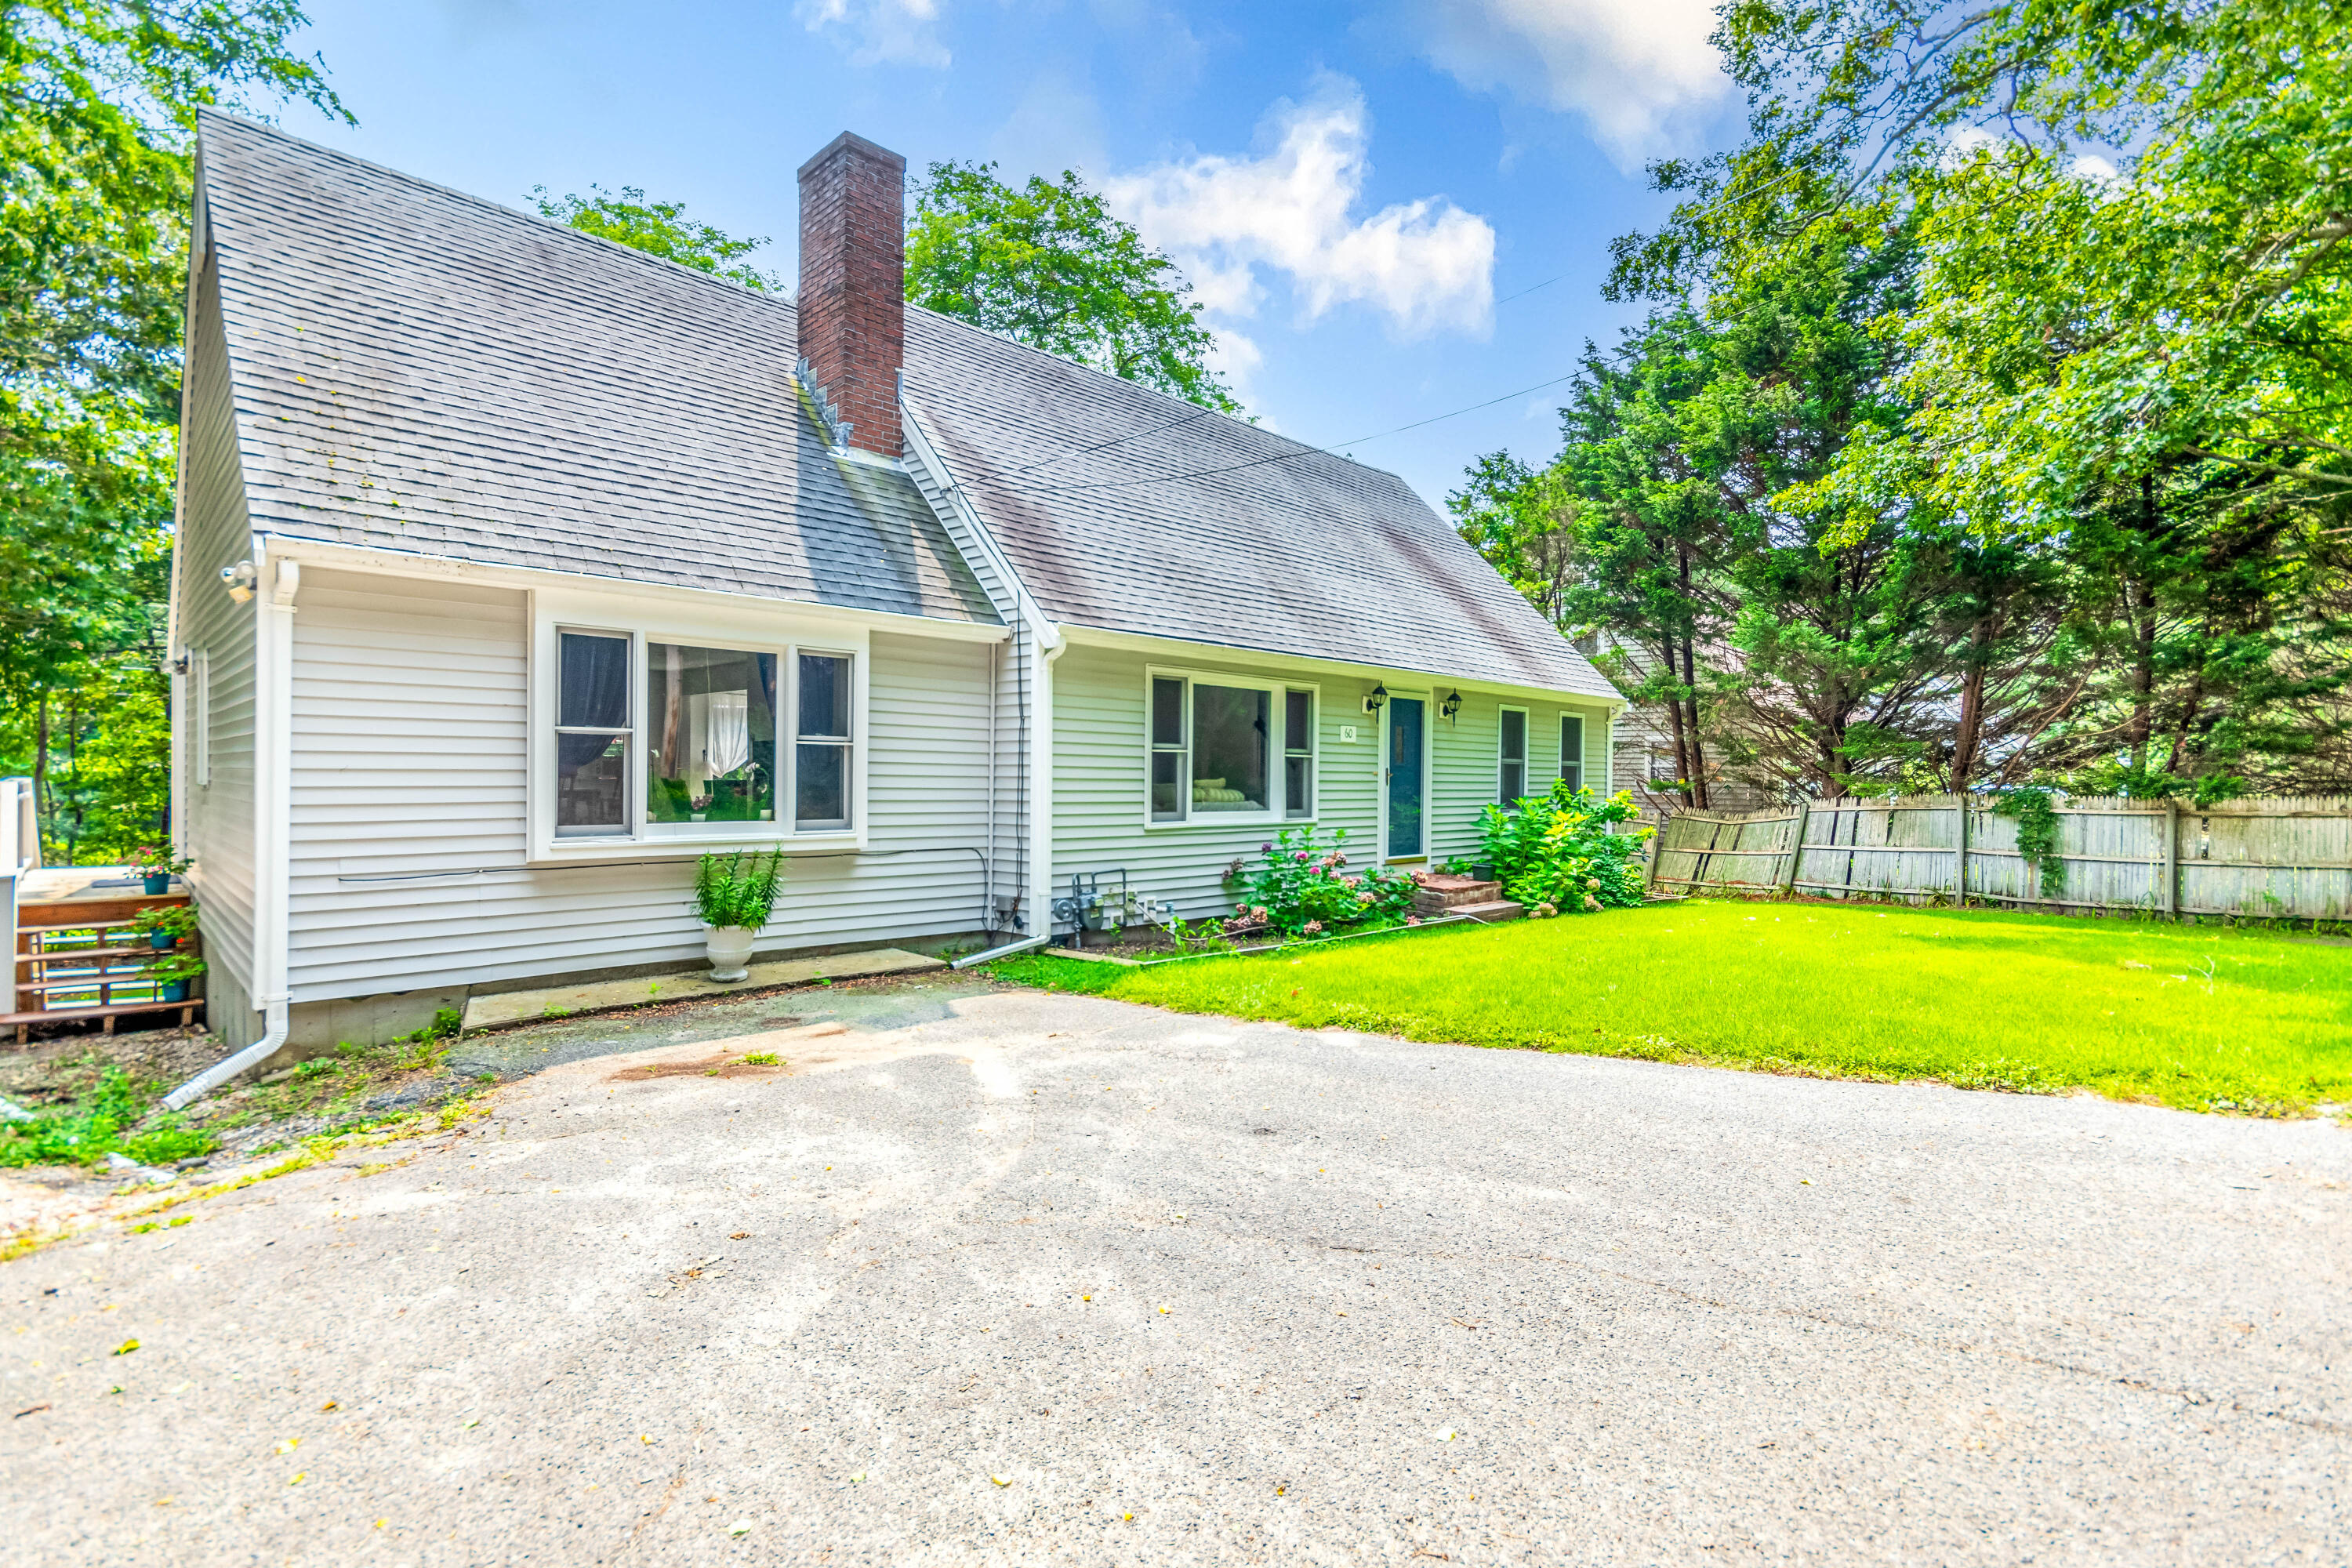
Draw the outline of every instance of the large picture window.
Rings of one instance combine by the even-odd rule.
[[[736,838],[797,833],[839,833],[853,826],[856,693],[853,654],[798,649],[773,651],[663,640],[613,631],[558,628],[554,636],[552,826],[556,839]]]
[[[1154,673],[1148,679],[1148,820],[1160,824],[1272,817],[1311,817],[1314,814],[1314,691],[1235,679]]]
[[[774,727],[776,660],[772,655],[649,641],[646,647],[646,709],[648,715],[646,821],[656,824],[772,822],[775,819]]]

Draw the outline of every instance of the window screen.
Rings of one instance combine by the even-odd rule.
[[[1584,745],[1584,721],[1580,716],[1561,715],[1560,724],[1559,776],[1572,791],[1584,787],[1583,749]]]
[[[1523,710],[1506,709],[1500,714],[1499,801],[1507,807],[1527,795],[1527,715]]]
[[[846,656],[803,653],[798,656],[797,700],[799,703],[795,738],[794,821],[797,830],[827,830],[850,826],[851,731],[850,662]]]
[[[1184,821],[1189,792],[1185,783],[1191,772],[1187,759],[1185,711],[1186,683],[1180,679],[1154,678],[1151,682],[1150,712],[1150,817],[1156,821]]]
[[[1293,690],[1284,693],[1284,810],[1286,817],[1304,818],[1314,815],[1314,695],[1309,691]]]
[[[1195,814],[1265,811],[1267,805],[1271,694],[1262,689],[1223,687],[1196,682],[1192,686],[1192,756],[1191,807]]]
[[[558,837],[608,835],[625,831],[630,717],[628,700],[629,641],[625,637],[562,631],[559,636],[555,801],[555,831]]]

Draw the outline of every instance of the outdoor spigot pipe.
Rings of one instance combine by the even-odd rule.
[[[284,1045],[290,1029],[288,1000],[281,998],[269,1001],[265,1007],[265,1034],[259,1040],[207,1068],[165,1096],[162,1103],[163,1109],[175,1111],[267,1059]]]

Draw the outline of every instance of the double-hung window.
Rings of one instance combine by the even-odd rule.
[[[629,699],[630,639],[625,636],[566,631],[560,634],[555,752],[555,833],[558,837],[610,837],[628,830],[629,752],[633,731]]]
[[[786,647],[772,648],[719,646],[616,631],[557,626],[553,637],[552,837],[557,840],[772,839],[793,834],[846,832],[852,828],[856,793],[855,653]]]
[[[1579,715],[1562,714],[1559,720],[1559,775],[1571,792],[1584,787],[1584,720]]]
[[[1314,693],[1308,690],[1286,689],[1284,695],[1284,815],[1290,818],[1309,818],[1315,815],[1314,772]]]
[[[799,831],[843,830],[850,826],[851,733],[850,658],[838,654],[799,653],[796,683],[798,716],[794,732],[794,826]]]
[[[1310,819],[1315,813],[1315,691],[1238,678],[1152,673],[1148,679],[1148,820],[1154,825],[1275,817]]]
[[[1511,806],[1527,795],[1528,752],[1528,714],[1524,710],[1505,708],[1500,710],[1498,757],[1498,799],[1505,807]]]

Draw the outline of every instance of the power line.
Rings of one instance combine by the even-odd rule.
[[[1339,456],[1337,452],[1321,447],[1303,447],[1297,450],[1221,467],[1174,473],[1165,473],[1139,479],[1034,487],[1041,491],[1064,491],[1129,488],[1223,474],[1312,456]],[[1573,379],[1576,372],[1482,402],[1372,435],[1338,444],[1342,447],[1353,447],[1440,422],[1532,394]]]
[[[1518,300],[1575,275],[1572,273],[1562,273],[1514,293],[1494,302],[1495,307]]]
[[[1150,436],[1193,422],[1218,411],[1203,407],[1185,416],[1156,426],[1136,431],[1032,463],[1013,470],[1006,477],[1025,473],[1036,468]]]
[[[1158,426],[1129,433],[1031,463],[1012,470],[1004,477],[1011,478],[1071,458],[1137,440],[1189,424],[1217,411],[1213,409],[1203,408],[1181,418]],[[1443,415],[1393,430],[1358,438],[1340,445],[1349,446],[1381,438],[1485,407],[1532,392],[1570,378],[1565,376],[1519,393],[1516,393],[1446,415]],[[1561,273],[1495,301],[1493,308],[1516,300],[1571,277],[1574,273]],[[1074,489],[1098,488],[1091,485],[1046,487],[1050,489]],[[1259,466],[1255,464],[1236,465],[1242,467]],[[1225,468],[1207,472],[1231,471]]]

